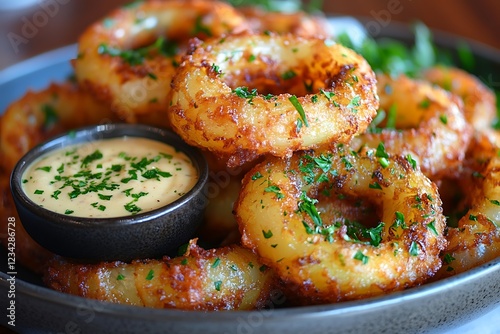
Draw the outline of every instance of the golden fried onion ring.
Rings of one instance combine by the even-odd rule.
[[[475,76],[465,71],[458,68],[438,66],[429,69],[423,73],[423,78],[443,88],[460,97],[464,103],[464,112],[466,120],[477,130],[484,130],[490,128],[497,115],[496,102],[496,98],[494,92],[490,89]]]
[[[469,155],[463,169],[454,182],[461,184],[465,194],[465,201],[461,206],[468,208],[458,222],[457,226],[449,226],[446,236],[449,242],[448,246],[443,252],[444,265],[436,275],[436,280],[463,272],[492,260],[500,256],[500,147],[490,142],[486,135],[478,135],[469,149]]]
[[[280,34],[290,33],[301,36],[322,36],[326,37],[330,35],[328,23],[324,17],[309,14],[302,11],[290,12],[285,12],[267,11],[254,6],[252,7],[243,7],[238,9],[245,17],[249,24],[251,30],[257,32],[274,32]]]
[[[53,83],[48,87],[39,91],[28,91],[23,97],[9,105],[9,106],[1,117],[0,130],[0,163],[9,174],[20,159],[30,149],[53,136],[69,130],[88,125],[110,122],[116,119],[111,111],[97,102],[92,96],[70,82]]]
[[[447,173],[453,168],[461,164],[472,136],[473,130],[464,118],[461,101],[456,97],[441,89],[423,81],[413,80],[403,75],[393,79],[385,75],[377,75],[378,94],[380,99],[380,108],[390,115],[392,113],[394,123],[391,128],[385,127],[376,131],[370,131],[355,138],[351,144],[355,150],[364,145],[375,148],[383,141],[387,152],[398,155],[410,155],[416,160],[424,174],[431,178],[435,178]],[[386,119],[392,117],[387,115]]]
[[[312,148],[332,142],[347,142],[356,134],[363,132],[374,115],[378,106],[375,76],[368,64],[363,58],[351,50],[318,38],[302,38],[297,36],[240,34],[208,40],[196,46],[184,60],[173,79],[171,94],[171,107],[168,115],[173,129],[188,143],[211,151],[220,156],[229,157],[228,165],[239,165],[257,156],[268,153],[280,157],[290,156],[296,150]]]
[[[57,258],[50,262],[44,277],[45,283],[55,290],[88,298],[124,304],[157,308],[173,308],[187,310],[247,310],[263,307],[269,299],[271,292],[276,286],[277,279],[272,270],[261,265],[255,255],[241,246],[233,245],[210,250],[204,250],[196,245],[196,241],[192,240],[185,255],[171,259],[155,260],[136,260],[131,263],[115,262],[106,262],[95,264],[80,264]]]
[[[170,88],[170,82],[180,57],[177,48],[184,44],[192,37],[204,38],[210,36],[219,36],[235,29],[246,27],[245,18],[228,4],[219,1],[197,0],[177,0],[165,1],[152,0],[141,2],[136,2],[128,6],[115,10],[104,19],[90,26],[80,37],[78,55],[73,64],[78,82],[91,91],[101,100],[106,101],[110,107],[128,122],[137,122],[137,115],[152,114],[166,110],[168,106],[167,94]],[[160,37],[164,37],[166,43],[161,43]],[[132,50],[142,48],[142,52],[135,52]]]
[[[274,158],[258,165],[245,176],[239,198],[235,206],[236,217],[240,226],[243,244],[257,253],[265,264],[275,269],[284,282],[309,303],[321,303],[364,298],[410,287],[424,282],[441,267],[439,253],[447,245],[443,233],[446,224],[436,186],[403,157],[388,158],[388,167],[383,167],[374,151],[363,153],[353,153],[347,148],[342,147],[332,151],[296,153],[288,160]],[[333,197],[362,199],[374,206],[383,225],[364,232],[371,238],[359,241],[349,234],[345,224],[328,221],[317,211],[316,198],[325,193]]]

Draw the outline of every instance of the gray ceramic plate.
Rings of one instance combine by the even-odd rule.
[[[15,289],[15,327],[8,327],[18,332],[39,333],[139,333],[260,333],[412,333],[456,331],[458,327],[463,326],[491,311],[490,315],[481,322],[474,322],[471,331],[479,332],[490,325],[490,333],[499,333],[494,320],[500,317],[500,258],[462,274],[441,281],[380,297],[331,305],[289,308],[279,308],[284,301],[277,297],[272,309],[252,312],[221,312],[213,313],[150,309],[105,303],[64,294],[45,288],[38,277],[18,266],[15,285],[11,286],[7,272],[7,256],[3,248],[0,252],[0,282],[1,310],[0,325],[6,326],[10,319],[4,316],[10,299],[5,297],[11,289]],[[40,56],[0,72],[0,110],[4,110],[7,104],[23,95],[28,88],[41,89],[53,80],[63,80],[72,73],[68,60],[77,53],[73,45]],[[500,57],[498,52],[473,44],[476,55],[489,62],[486,73],[500,74],[499,67]],[[438,42],[445,47],[457,41],[444,35]],[[408,38],[409,33],[403,29],[393,29],[399,36],[390,34],[399,38]],[[486,327],[475,327],[487,322]]]

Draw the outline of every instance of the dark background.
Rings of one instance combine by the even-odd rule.
[[[87,25],[100,18],[113,8],[131,0],[43,0],[22,8],[6,10],[6,5],[18,4],[30,0],[0,0],[0,69],[37,54],[62,46],[74,43]],[[369,24],[368,28],[373,29],[388,26],[395,22],[411,23],[418,19],[434,29],[452,33],[482,42],[500,50],[500,1],[492,0],[352,0],[324,0],[323,10],[328,14],[362,16]],[[12,41],[15,35],[21,36],[23,40]]]

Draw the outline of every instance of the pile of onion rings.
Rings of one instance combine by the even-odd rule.
[[[326,303],[366,298],[401,290],[466,270],[500,256],[500,208],[498,152],[500,135],[489,126],[496,112],[495,97],[488,88],[470,74],[454,69],[433,68],[422,74],[419,80],[375,74],[362,56],[332,41],[322,19],[301,12],[290,14],[264,13],[257,9],[238,10],[222,2],[207,0],[149,0],[118,9],[89,27],[79,40],[79,52],[73,63],[78,84],[54,85],[40,92],[31,92],[12,104],[0,120],[0,181],[3,212],[15,215],[8,191],[8,175],[21,154],[48,137],[79,126],[111,121],[152,124],[174,129],[186,142],[204,150],[212,170],[212,181],[220,185],[220,175],[227,175],[208,207],[205,226],[180,257],[93,264],[76,263],[46,252],[27,235],[19,234],[19,261],[44,276],[45,283],[53,289],[90,298],[149,307],[209,310],[251,309],[265,307],[275,289],[283,288],[290,305]],[[447,179],[473,190],[460,202],[466,214],[455,227],[445,217]],[[204,250],[198,244],[206,243],[216,248]],[[160,275],[153,283],[151,271]]]

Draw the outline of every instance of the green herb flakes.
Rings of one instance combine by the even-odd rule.
[[[306,117],[305,112],[297,97],[294,95],[292,95],[289,99],[289,100],[297,111],[299,113],[300,119],[307,128],[309,125],[308,121]]]
[[[150,269],[145,279],[149,281],[151,281],[154,277],[154,270],[151,269],[151,271]]]
[[[284,198],[284,194],[282,193],[280,188],[279,187],[275,185],[273,185],[266,187],[264,190],[265,192],[272,193],[276,194],[276,198],[278,199],[282,199]]]
[[[263,235],[265,239],[269,239],[269,238],[273,237],[273,234],[271,230],[266,231],[262,230]]]
[[[211,267],[214,268],[218,267],[221,261],[219,257],[217,257],[214,261]]]
[[[411,242],[413,243],[411,243],[409,251],[411,256],[418,256],[419,252],[419,248],[418,244],[414,241]]]
[[[363,254],[364,253],[360,250],[358,250],[354,256],[353,258],[360,261],[364,264],[367,264],[369,259],[369,257]]]

